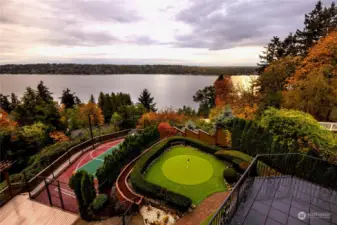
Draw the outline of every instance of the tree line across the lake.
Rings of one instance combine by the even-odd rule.
[[[70,74],[119,74],[180,74],[203,75],[217,75],[221,74],[232,75],[239,75],[254,74],[257,67],[251,66],[223,67],[203,67],[195,66],[173,65],[124,65],[102,64],[47,64],[14,64],[0,65],[0,74]]]

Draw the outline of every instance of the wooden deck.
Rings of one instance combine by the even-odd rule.
[[[29,199],[28,194],[20,194],[0,208],[0,225],[71,225],[76,223],[79,219],[78,215],[66,212],[54,207],[50,207]]]

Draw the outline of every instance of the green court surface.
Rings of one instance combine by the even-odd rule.
[[[77,171],[81,170],[86,171],[90,174],[95,175],[97,169],[103,164],[105,156],[109,155],[115,150],[119,148],[119,144],[120,146],[122,143],[121,141],[120,143],[112,147],[103,153],[96,157],[92,159],[83,165],[78,168]],[[91,151],[90,155],[92,153]]]
[[[227,185],[223,177],[223,172],[227,165],[212,155],[204,153],[191,147],[177,146],[165,152],[157,159],[152,164],[145,174],[145,179],[149,182],[156,184],[171,191],[178,193],[190,198],[193,204],[198,204],[213,193],[225,191],[227,190]]]

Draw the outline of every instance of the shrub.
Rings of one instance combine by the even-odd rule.
[[[107,204],[108,202],[108,196],[105,194],[101,194],[97,196],[93,201],[90,206],[91,210],[95,213],[98,213],[102,211]]]
[[[241,162],[240,164],[239,162],[239,167],[241,171],[243,171],[247,170],[250,164],[247,162]]]
[[[173,136],[176,132],[176,130],[172,127],[171,126],[169,123],[165,122],[161,122],[158,126],[158,131],[160,134],[160,138],[164,138],[166,137]]]
[[[159,133],[157,127],[153,126],[152,127],[148,127],[142,132],[126,137],[124,141],[120,144],[119,149],[112,152],[112,154],[105,157],[104,162],[101,167],[97,169],[96,175],[99,182],[99,191],[104,193],[104,190],[112,187],[117,178],[119,174],[121,169],[128,163],[137,156],[143,151],[149,147],[159,139]]]
[[[89,207],[91,203],[92,203],[96,196],[96,192],[94,186],[93,180],[93,176],[88,174],[86,171],[79,171],[74,174],[71,177],[69,182],[69,186],[74,192],[78,203],[79,209],[80,214],[82,219],[89,220],[91,219],[88,212]]]
[[[253,157],[239,151],[231,150],[220,150],[215,153],[216,156],[222,159],[231,163],[236,170],[240,172],[244,172],[248,167],[253,160]],[[244,165],[248,165],[246,169]]]
[[[335,134],[321,127],[319,123],[309,114],[295,110],[288,110],[284,109],[278,110],[274,108],[270,108],[264,112],[258,122],[260,126],[266,129],[273,135],[273,139],[277,142],[276,146],[277,150],[282,150],[282,152],[286,152],[294,151],[304,153],[308,153],[312,155],[321,155],[328,160],[330,154],[329,151],[333,150],[337,145],[337,138]]]
[[[83,173],[82,179],[81,182],[81,188],[83,203],[85,206],[89,206],[92,203],[96,196],[96,190],[94,186],[94,177],[91,175],[87,173]]]
[[[182,141],[191,146],[199,149],[208,153],[213,154],[220,149],[219,147],[211,146],[204,143],[191,138],[181,137],[171,137],[165,140],[164,140],[159,143],[146,153],[137,161],[131,174],[131,181],[133,186],[136,190],[153,198],[167,201],[168,205],[172,206],[182,211],[186,211],[192,203],[191,199],[184,196],[167,190],[159,186],[152,183],[146,181],[143,174],[152,161],[158,157],[169,147],[171,142]]]
[[[238,181],[238,175],[236,171],[234,171],[236,170],[232,168],[228,168],[224,170],[223,175],[224,179],[228,182],[230,183],[234,183],[234,182]]]
[[[232,137],[231,142],[232,140],[232,148],[235,149],[240,149],[241,139],[242,134],[245,126],[246,125],[246,121],[244,119],[236,118],[234,119],[233,120],[234,123],[232,129],[231,128]]]
[[[239,163],[243,162],[242,161],[250,163],[253,159],[254,158],[242,152],[233,150],[220,150],[215,153],[216,156],[220,158],[230,162],[232,163],[236,161],[237,160],[239,160],[238,164]]]

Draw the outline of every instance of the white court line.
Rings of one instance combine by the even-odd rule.
[[[85,158],[87,157],[82,158],[78,164],[77,165],[75,171],[76,172],[81,168],[88,164],[89,163],[93,160],[96,160],[104,162],[104,160],[100,159],[98,159],[98,157],[105,153],[111,148],[115,147],[123,142],[122,140],[121,142],[120,142],[117,144],[113,146],[112,146],[106,151],[95,157],[92,156],[92,153],[97,150],[98,150],[105,145],[99,147],[98,149],[95,149],[90,152],[90,154],[89,154],[92,159],[83,165],[79,167],[79,166],[84,159]]]
[[[60,188],[62,193],[71,197],[76,198],[75,194],[73,194],[75,193],[66,189]],[[54,191],[58,192],[58,188],[55,188]]]

